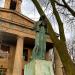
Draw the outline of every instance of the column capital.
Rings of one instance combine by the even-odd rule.
[[[24,38],[23,36],[17,36],[17,40],[19,38],[25,39]]]

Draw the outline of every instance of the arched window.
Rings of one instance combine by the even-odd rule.
[[[0,42],[0,58],[8,58],[9,56],[10,47],[8,45],[4,44],[1,44]]]

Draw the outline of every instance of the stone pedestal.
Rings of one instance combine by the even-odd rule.
[[[44,60],[32,60],[30,63],[25,65],[24,68],[24,75],[54,75],[53,69],[52,62]]]

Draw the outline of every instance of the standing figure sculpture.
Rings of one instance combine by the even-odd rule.
[[[38,22],[36,23],[35,28],[36,32],[35,45],[32,52],[32,59],[29,63],[24,66],[24,75],[54,75],[53,69],[52,66],[52,62],[48,61],[45,60],[46,46],[46,34],[45,36],[46,30],[46,25],[43,21],[44,17],[42,16]]]
[[[42,22],[43,18],[42,16],[39,21],[35,24],[36,35],[35,44],[32,54],[32,58],[35,59],[45,59],[46,45],[46,34],[45,36],[46,30],[46,25]]]

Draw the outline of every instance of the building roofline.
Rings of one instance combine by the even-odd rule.
[[[31,19],[19,12],[11,10],[5,8],[1,8],[0,6],[0,11],[4,11],[16,14],[16,15],[20,16],[25,19],[31,22],[32,23],[33,23],[37,22]]]

